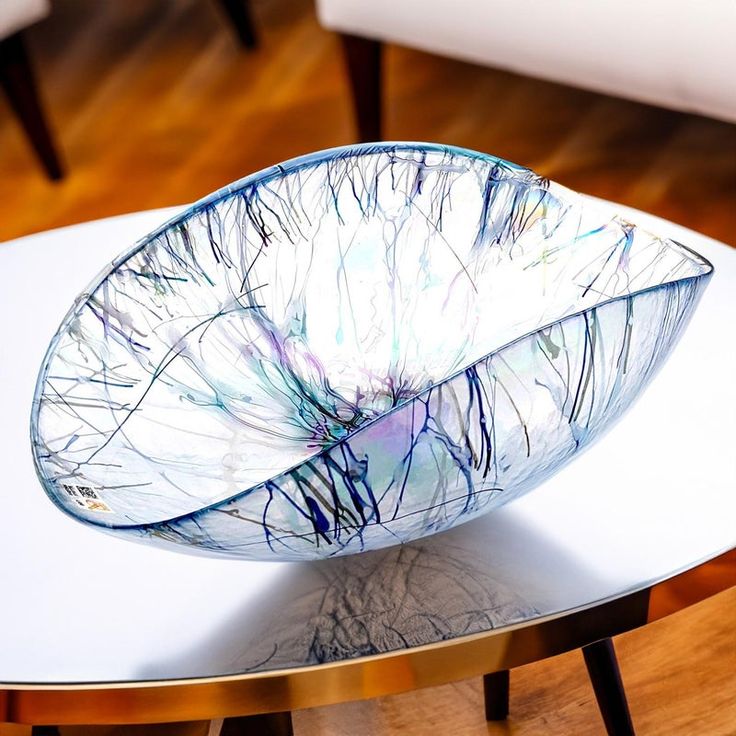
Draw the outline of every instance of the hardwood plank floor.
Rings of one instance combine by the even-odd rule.
[[[144,3],[100,3],[93,0],[55,0],[53,16],[29,32],[47,104],[70,174],[60,185],[47,183],[5,106],[0,113],[0,239],[111,214],[190,201],[242,175],[300,153],[352,142],[354,133],[338,45],[334,36],[319,27],[310,0],[256,0],[255,15],[263,39],[259,51],[243,53],[213,0],[149,0]],[[573,188],[651,211],[728,242],[736,238],[736,126],[701,117],[682,114],[391,46],[387,55],[387,138],[437,140],[492,152],[530,167]]]

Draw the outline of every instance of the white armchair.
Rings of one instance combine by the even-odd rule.
[[[20,31],[47,16],[50,11],[48,0],[3,0],[0,4],[0,40]]]
[[[389,42],[623,97],[736,122],[736,44],[733,39],[736,22],[736,4],[731,0],[709,0],[703,3],[692,0],[617,0],[613,2],[582,0],[513,0],[317,0],[318,13],[323,26],[342,34],[361,134],[364,140],[380,138],[380,43]]]
[[[51,179],[60,179],[64,173],[49,130],[38,95],[31,64],[22,34],[24,29],[47,16],[50,11],[48,0],[0,0],[0,81],[10,104],[24,129],[37,155]]]

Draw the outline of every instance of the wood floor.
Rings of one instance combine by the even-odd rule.
[[[0,240],[52,227],[123,212],[191,201],[238,177],[294,155],[354,141],[354,130],[336,38],[318,26],[310,0],[254,0],[254,12],[263,43],[256,53],[242,52],[214,0],[147,0],[143,2],[99,2],[95,0],[55,0],[53,16],[31,30],[30,39],[49,113],[68,167],[69,177],[57,186],[46,181],[4,103],[0,111]],[[650,211],[731,243],[736,241],[736,126],[638,104],[398,48],[390,48],[387,57],[387,138],[437,140],[495,153],[576,189]]]
[[[99,2],[95,0],[54,0],[54,16],[32,30],[30,38],[47,107],[69,172],[63,183],[47,182],[6,106],[0,106],[0,240],[97,217],[191,201],[240,176],[303,152],[354,142],[354,131],[337,40],[318,26],[310,0],[253,0],[262,46],[254,54],[241,51],[214,0],[147,0],[143,2]],[[647,210],[730,243],[736,243],[736,126],[700,117],[677,113],[399,48],[390,48],[387,57],[387,138],[435,140],[491,152],[526,166],[577,190]],[[736,594],[732,591],[617,640],[639,734],[736,734]],[[480,683],[475,681],[374,701],[297,713],[295,720],[298,736],[350,734],[590,734],[603,733],[579,654],[574,653],[514,671],[511,719],[506,726],[486,726],[481,718]],[[664,611],[678,609],[693,590],[713,582],[698,576],[675,585],[655,603]],[[734,577],[736,555],[729,556],[715,574]],[[202,726],[180,727],[166,732],[194,735]],[[155,734],[161,730],[149,728],[115,733]]]

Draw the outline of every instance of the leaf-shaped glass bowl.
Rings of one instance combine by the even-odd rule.
[[[144,239],[108,267],[77,300],[51,342],[38,379],[32,414],[32,444],[39,476],[50,498],[76,518],[143,541],[244,558],[305,559],[362,551],[422,537],[477,517],[535,487],[603,433],[629,406],[665,360],[691,314],[712,271],[710,263],[677,242],[660,239],[623,220],[603,215],[587,200],[524,169],[488,155],[436,144],[394,143],[336,149],[299,158],[252,175],[209,196]]]

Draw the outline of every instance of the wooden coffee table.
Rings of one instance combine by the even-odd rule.
[[[117,254],[177,210],[142,212],[43,233],[0,245],[1,442],[3,463],[0,548],[0,722],[43,725],[165,722],[248,716],[373,697],[486,674],[488,716],[504,717],[508,669],[582,646],[610,733],[632,733],[609,637],[648,623],[650,594],[658,585],[736,546],[736,466],[732,444],[736,433],[736,250],[669,223],[604,202],[600,205],[696,249],[715,264],[716,273],[687,332],[659,377],[611,434],[534,492],[484,517],[440,535],[403,546],[349,557],[308,563],[251,562],[191,556],[125,542],[73,521],[48,502],[35,476],[29,442],[29,417],[36,374],[47,344],[76,294]],[[268,717],[269,727],[289,732],[289,715]],[[244,733],[255,721],[238,719],[225,725]]]

